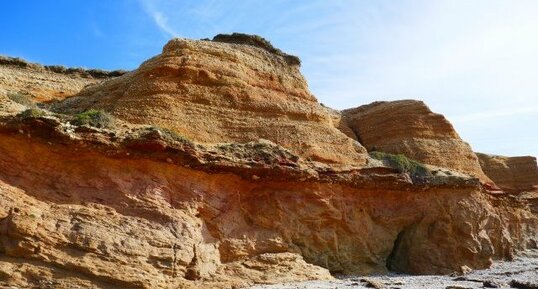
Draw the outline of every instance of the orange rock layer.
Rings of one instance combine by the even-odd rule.
[[[173,130],[191,140],[203,143],[246,142],[265,139],[281,145],[302,156],[324,162],[358,165],[365,165],[365,150],[359,143],[340,132],[333,123],[331,115],[316,100],[308,90],[306,82],[300,73],[298,65],[289,64],[285,57],[254,46],[220,42],[174,39],[165,46],[161,54],[143,63],[136,71],[82,91],[78,96],[65,101],[59,109],[63,111],[81,111],[91,108],[105,109],[120,119],[137,124],[149,124]]]
[[[375,150],[390,153],[401,154],[424,163],[455,170],[469,174],[479,178],[484,182],[492,182],[481,169],[478,159],[469,145],[461,139],[453,127],[443,115],[433,113],[422,101],[408,100],[387,102],[376,102],[353,109],[344,110],[342,113],[348,125],[355,133],[363,145],[369,150]]]
[[[253,162],[250,156],[259,153],[259,145],[239,147],[228,153],[221,147],[212,148],[169,140],[157,133],[128,133],[93,130],[72,130],[71,126],[46,117],[10,121],[0,132],[0,198],[0,285],[28,286],[50,281],[58,288],[70,288],[73,284],[90,288],[186,288],[209,287],[227,288],[231,286],[331,278],[330,273],[357,274],[384,272],[388,269],[417,274],[450,273],[463,267],[482,268],[489,266],[492,258],[510,257],[517,250],[536,246],[538,221],[523,205],[485,195],[476,181],[459,177],[427,182],[434,185],[413,184],[406,176],[386,170],[333,171],[314,166],[270,145],[265,158]],[[239,153],[250,162],[231,161]]]
[[[528,156],[512,157],[508,157],[478,153],[477,154],[482,168],[486,175],[492,179],[498,187],[506,191],[515,193],[522,192],[538,191],[538,165],[535,157]]]

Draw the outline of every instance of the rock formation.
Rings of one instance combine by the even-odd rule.
[[[231,43],[234,39],[224,38],[228,42],[216,41],[196,41],[176,38],[165,45],[161,54],[143,63],[136,71],[82,91],[78,96],[67,100],[57,108],[61,111],[82,111],[92,108],[104,109],[120,119],[137,124],[149,124],[172,130],[191,140],[202,143],[247,142],[265,139],[283,146],[304,157],[324,162],[359,165],[365,165],[364,149],[359,143],[343,134],[333,125],[332,118],[308,90],[306,82],[299,71],[298,62],[288,60],[292,56],[271,52],[267,45],[261,47]],[[240,37],[239,43],[246,41]]]
[[[477,153],[482,169],[489,178],[494,181],[496,185],[505,191],[514,193],[523,192],[538,191],[538,167],[536,158],[531,156],[509,157],[494,155],[490,155],[481,153]]]
[[[509,258],[520,250],[538,246],[538,219],[523,201],[504,195],[490,194],[477,178],[461,174],[431,174],[418,179],[369,157],[337,112],[321,106],[309,92],[293,58],[255,38],[251,42],[239,36],[240,45],[221,35],[217,42],[174,39],[166,45],[162,54],[142,64],[138,70],[86,88],[78,95],[50,106],[57,112],[34,109],[22,113],[6,112],[0,121],[0,286],[56,288],[231,288],[259,283],[269,283],[332,278],[332,274],[369,274],[391,270],[416,274],[448,274],[465,268],[486,268],[493,258]],[[80,112],[91,108],[104,109],[118,118],[113,125],[98,127],[81,121]]]
[[[119,76],[125,73],[124,71],[115,71],[109,72],[95,69],[91,70],[79,68],[66,68],[62,66],[45,66],[27,62],[21,59],[8,57],[0,56],[0,97],[16,98],[25,102],[47,102],[55,100],[61,100],[80,92],[85,86],[93,84],[108,78]]]
[[[469,145],[461,139],[449,121],[442,115],[434,113],[421,101],[411,100],[403,100],[387,102],[377,102],[351,109],[345,110],[342,113],[349,127],[354,131],[361,143],[369,150],[375,150],[389,153],[400,154],[427,164],[448,168],[470,174],[485,182],[492,182],[483,172],[476,156]]]

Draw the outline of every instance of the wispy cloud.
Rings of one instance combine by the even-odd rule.
[[[168,20],[161,12],[155,11],[151,13],[151,15],[158,27],[164,32],[170,35],[171,36],[175,37],[178,35],[174,30],[168,23]]]
[[[162,12],[158,6],[159,1],[146,0],[139,0],[144,10],[152,19],[158,28],[163,32],[173,37],[177,37],[178,33],[170,26],[167,16]]]

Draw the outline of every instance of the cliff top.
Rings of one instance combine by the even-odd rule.
[[[238,44],[243,44],[258,47],[275,54],[281,56],[286,60],[288,64],[300,66],[301,62],[298,56],[291,55],[287,54],[281,50],[273,46],[269,41],[262,37],[257,35],[253,35],[241,33],[234,33],[230,34],[219,34],[213,37],[212,41],[219,42]]]
[[[108,71],[100,69],[88,69],[79,67],[75,68],[71,68],[60,65],[43,65],[36,63],[29,62],[21,58],[15,57],[4,56],[0,55],[0,66],[10,66],[20,68],[42,71],[47,71],[61,74],[70,75],[75,75],[88,78],[104,79],[114,77],[120,76],[128,72],[125,70],[118,70]]]

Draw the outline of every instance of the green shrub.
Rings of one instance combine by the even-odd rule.
[[[174,140],[175,141],[176,141],[184,143],[189,143],[190,141],[190,140],[174,131],[167,129],[162,128],[161,131],[166,139],[167,138]]]
[[[3,56],[0,55],[0,65],[8,65],[20,67],[24,68],[30,66],[30,63],[29,63],[23,59],[19,58],[15,58],[11,57]]]
[[[91,109],[76,115],[74,120],[71,122],[75,125],[87,125],[99,128],[108,128],[113,126],[114,122],[114,118],[108,113],[102,110]]]
[[[402,173],[407,173],[413,176],[427,176],[431,175],[430,170],[423,164],[417,161],[408,158],[402,154],[392,154],[381,152],[375,151],[368,154],[373,158],[380,160],[384,162],[384,164],[396,169]]]
[[[47,65],[49,66],[45,66],[45,68],[53,72],[58,73],[66,73],[67,69],[65,66],[61,65]]]

